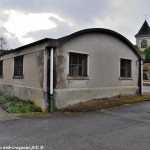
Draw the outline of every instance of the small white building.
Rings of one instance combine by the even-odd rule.
[[[1,94],[14,95],[25,99],[29,99],[33,101],[45,111],[46,109],[54,106],[58,109],[60,109],[70,105],[95,99],[100,99],[121,96],[125,96],[137,94],[142,94],[142,66],[141,68],[142,58],[132,43],[120,34],[111,30],[99,28],[93,28],[91,29],[86,29],[58,39],[51,39],[47,38],[18,48],[0,55],[0,90]]]

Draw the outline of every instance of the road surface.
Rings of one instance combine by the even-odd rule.
[[[102,110],[102,111],[83,113],[76,113],[51,117],[43,118],[23,118],[22,120],[18,120],[6,121],[0,122],[0,147],[6,147],[10,146],[19,147],[23,148],[24,147],[36,149],[53,150],[149,150],[150,148],[150,102],[145,102],[132,105],[128,105],[111,109]]]

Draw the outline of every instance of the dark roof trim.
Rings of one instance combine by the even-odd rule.
[[[43,38],[45,39],[42,39],[38,41],[36,41],[32,43],[19,47],[13,50],[14,51],[15,51],[28,47],[33,46],[37,44],[44,43],[42,42],[47,42],[51,39],[47,38]]]
[[[137,56],[139,59],[143,59],[142,58],[139,52],[131,42],[126,38],[122,35],[114,31],[108,29],[100,28],[92,28],[88,29],[85,29],[74,33],[64,37],[58,39],[59,43],[61,44],[67,41],[68,41],[68,40],[80,35],[88,33],[95,33],[93,32],[98,33],[105,33],[113,36],[119,39],[128,45]]]
[[[45,38],[43,39],[42,39],[38,41],[36,41],[32,43],[19,47],[15,49],[8,50],[8,51],[2,54],[1,55],[1,56],[9,53],[15,52],[21,50],[25,48],[27,48],[31,46],[32,46],[45,42],[52,43],[53,41],[57,41],[55,39]]]

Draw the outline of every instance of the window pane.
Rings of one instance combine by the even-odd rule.
[[[81,76],[85,74],[82,72],[82,66],[80,64],[79,69],[79,75]]]
[[[3,60],[1,60],[0,63],[0,76],[3,76]]]
[[[83,72],[82,73],[87,76],[87,56],[85,54],[84,57],[82,64]]]
[[[72,53],[73,52],[69,53],[69,75],[72,76],[87,76],[87,55],[84,54]]]
[[[71,53],[71,58],[70,56],[71,60],[71,64],[78,64],[78,59],[79,59],[77,54],[75,54]]]
[[[123,77],[131,77],[131,60],[125,59],[121,59],[121,60],[120,64],[121,62],[120,67],[120,76]]]
[[[76,65],[72,65],[72,75],[73,75],[77,76],[78,74],[78,66]]]
[[[14,60],[14,76],[23,76],[23,56],[18,56],[20,57],[15,57]]]
[[[84,57],[83,59],[84,55],[79,55],[79,64],[82,64]]]

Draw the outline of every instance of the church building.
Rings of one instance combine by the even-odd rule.
[[[150,47],[150,28],[146,20],[145,21],[137,34],[135,35],[136,39],[136,44],[138,48],[142,51],[145,51],[143,50],[149,47]]]

